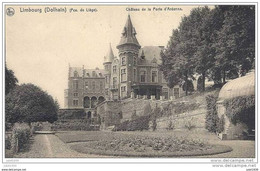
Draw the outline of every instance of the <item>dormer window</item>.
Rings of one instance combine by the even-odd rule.
[[[74,71],[74,77],[78,77],[78,72],[76,71]]]
[[[96,77],[96,72],[94,71],[92,71],[92,77]]]

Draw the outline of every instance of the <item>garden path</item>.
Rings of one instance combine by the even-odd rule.
[[[14,157],[17,158],[91,158],[102,157],[98,155],[96,155],[79,153],[71,149],[70,149],[69,145],[68,145],[64,143],[56,136],[52,134],[36,134],[34,137],[33,141],[29,150],[24,152],[17,153]]]

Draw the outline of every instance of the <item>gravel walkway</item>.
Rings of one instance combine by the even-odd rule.
[[[21,152],[14,156],[16,158],[95,158],[100,157],[102,156],[87,154],[79,153],[71,149],[70,149],[69,145],[62,142],[57,136],[50,134],[38,134],[34,136],[34,139],[29,151],[23,152]]]

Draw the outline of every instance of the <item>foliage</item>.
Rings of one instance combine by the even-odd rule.
[[[216,106],[217,98],[218,97],[215,93],[215,95],[210,95],[206,96],[207,108],[206,121],[205,125],[206,129],[210,132],[216,132],[217,126],[218,117],[217,112]]]
[[[83,130],[88,131],[95,130],[90,124],[90,120],[59,120],[55,122],[51,125],[52,130],[58,131],[56,130],[61,131],[66,131],[79,130]]]
[[[58,112],[58,118],[61,119],[82,119],[86,118],[86,114],[84,110],[82,109],[60,109]]]
[[[19,152],[20,150],[25,148],[29,142],[30,136],[30,128],[28,124],[24,123],[16,123],[13,128],[12,133],[11,147],[14,152]],[[18,147],[18,149],[16,148]],[[17,145],[18,143],[18,146]]]
[[[255,58],[255,6],[247,6],[235,5],[233,6],[218,6],[216,9],[219,14],[223,15],[223,24],[220,30],[218,30],[215,43],[216,49],[216,64],[222,71],[223,82],[225,82],[225,77],[228,72],[239,72],[243,75],[249,71],[253,67],[252,65]]]
[[[226,108],[227,117],[230,119],[233,124],[235,124],[241,122],[247,123],[251,121],[248,120],[249,117],[246,116],[250,115],[254,115],[255,111],[255,95],[250,95],[252,96],[247,96],[237,97],[232,99],[228,99],[224,101],[224,105]]]
[[[245,75],[250,69],[254,68],[255,52],[255,7],[247,5],[229,5],[221,6],[221,5],[211,9],[207,7],[200,7],[192,9],[189,16],[184,16],[178,28],[173,30],[172,35],[165,50],[161,54],[162,63],[160,68],[171,89],[175,85],[177,85],[192,78],[194,73],[201,75],[201,91],[205,91],[205,76],[213,79],[216,84],[220,85],[225,83],[226,77],[233,79],[241,75]],[[188,94],[188,90],[186,87],[186,95]]]
[[[188,118],[185,122],[185,123],[184,127],[190,131],[191,130],[195,128],[196,127],[193,123],[193,118],[189,119]]]
[[[7,95],[10,91],[14,89],[18,82],[17,78],[15,76],[13,71],[7,68],[6,63],[5,66],[5,95]]]
[[[137,131],[148,130],[149,128],[149,126],[150,116],[148,115],[144,116],[139,116],[134,120],[128,121],[128,120],[116,125],[113,130],[114,131]]]
[[[169,130],[173,130],[174,129],[174,125],[171,119],[168,123],[168,124],[166,129]]]
[[[136,110],[133,110],[131,117],[131,120],[134,120],[138,117],[136,113]]]
[[[5,133],[5,149],[11,150],[9,149],[11,149],[12,135],[10,134]]]
[[[6,106],[5,110],[6,116],[6,121],[11,123],[20,122],[26,122],[28,123],[40,121],[46,121],[53,122],[58,119],[57,118],[58,107],[55,103],[52,97],[38,87],[32,84],[21,84],[23,85],[16,86],[15,89],[6,96]]]
[[[170,137],[165,137],[143,136],[145,135],[137,136],[129,135],[117,133],[117,134],[113,136],[115,138],[104,138],[100,137],[100,139],[95,141],[87,141],[84,143],[77,144],[72,146],[71,148],[79,152],[104,155],[119,156],[152,157],[162,157],[185,156],[216,154],[225,152],[233,150],[229,147],[225,146],[212,145],[205,142],[199,139],[189,139],[181,137],[172,136]]]

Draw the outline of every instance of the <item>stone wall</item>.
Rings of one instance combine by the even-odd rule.
[[[110,101],[105,101],[97,107],[97,113],[101,118],[101,129],[105,129],[110,126],[114,125],[119,124],[123,116],[122,113],[121,104],[120,102]]]

